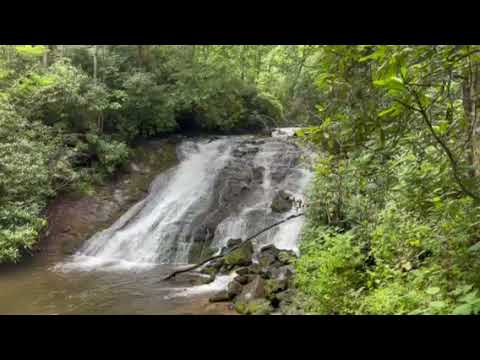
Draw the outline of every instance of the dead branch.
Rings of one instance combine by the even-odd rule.
[[[170,279],[181,273],[188,272],[195,269],[200,267],[205,264],[213,260],[223,257],[233,251],[242,246],[246,242],[251,240],[274,227],[279,225],[287,221],[304,215],[304,213],[297,214],[291,215],[290,216],[267,227],[246,239],[239,244],[235,246],[228,250],[225,254],[221,254],[210,257],[199,263],[173,272],[169,275],[165,277],[162,281],[165,281]]]

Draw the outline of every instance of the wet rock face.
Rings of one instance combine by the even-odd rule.
[[[288,212],[286,211],[292,210],[291,209],[293,205],[293,197],[289,195],[289,194],[282,190],[281,190],[276,193],[276,194],[272,202],[271,207],[272,211],[279,213]]]
[[[214,239],[216,230],[219,224],[230,216],[234,216],[246,206],[258,199],[259,192],[264,191],[264,178],[268,173],[269,185],[273,187],[282,182],[296,164],[301,154],[300,148],[288,141],[270,138],[255,139],[238,140],[230,149],[230,158],[222,169],[218,173],[212,188],[214,195],[209,207],[193,221],[198,225],[193,226],[192,238],[196,245],[191,247],[189,262],[196,262],[202,259],[206,258],[204,249],[209,248]],[[281,190],[271,209],[279,214],[292,209],[292,200],[288,194]],[[260,227],[260,222],[270,221],[266,219],[268,208],[263,207],[254,217],[253,212],[248,222],[258,222],[258,227],[255,223],[252,229]]]
[[[239,212],[246,207],[251,208],[247,221],[252,224],[246,229],[253,232],[262,229],[267,222],[276,220],[286,212],[292,209],[293,203],[293,197],[281,189],[281,184],[296,165],[301,154],[300,149],[294,144],[285,140],[269,138],[251,138],[236,141],[229,150],[230,157],[227,163],[217,174],[212,189],[214,195],[209,207],[205,209],[204,213],[194,221],[198,224],[193,227],[192,237],[196,245],[192,246],[189,256],[189,261],[194,262],[204,259],[208,253],[204,249],[209,248],[214,241],[216,232],[219,224],[229,217],[237,217]],[[268,191],[278,186],[277,195],[271,205],[272,215],[266,206],[259,208],[251,207],[252,203],[262,201],[262,192]]]

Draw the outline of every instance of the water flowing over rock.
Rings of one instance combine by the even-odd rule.
[[[272,211],[271,206],[276,194],[285,192],[295,199],[303,199],[303,193],[311,175],[300,160],[303,151],[288,139],[267,137],[243,136],[224,136],[207,139],[185,139],[178,147],[179,165],[159,175],[152,184],[146,198],[135,205],[109,228],[94,235],[74,256],[71,262],[64,264],[65,269],[95,270],[100,268],[106,270],[147,268],[161,264],[179,264],[194,263],[239,242],[231,239],[244,239],[297,211],[293,206],[281,213]],[[248,265],[254,251],[268,244],[274,244],[279,248],[297,251],[297,240],[303,219],[300,217],[271,229],[252,241],[252,253],[242,254],[247,257],[238,263],[226,265]],[[221,261],[209,267],[217,271],[224,265]]]

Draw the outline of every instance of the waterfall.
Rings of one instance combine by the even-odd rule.
[[[187,264],[198,249],[220,249],[229,238],[245,238],[274,222],[295,212],[295,208],[283,214],[276,214],[271,211],[270,206],[276,191],[280,189],[287,191],[296,198],[302,198],[311,173],[298,161],[303,151],[285,139],[267,138],[258,138],[251,136],[226,136],[210,140],[200,139],[183,141],[178,147],[179,164],[155,179],[146,198],[136,204],[131,208],[109,228],[99,232],[89,239],[70,261],[62,265],[64,270],[129,269],[149,268],[161,264]],[[303,221],[299,218],[271,230],[255,241],[258,246],[272,242],[280,248],[296,249],[297,240]]]

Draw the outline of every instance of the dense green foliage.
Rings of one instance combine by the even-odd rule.
[[[480,313],[480,190],[480,120],[477,108],[480,102],[480,47],[463,45],[411,46],[392,45],[326,46],[53,46],[0,46],[0,262],[18,261],[23,251],[31,248],[45,224],[43,213],[49,199],[60,191],[74,189],[109,176],[124,164],[135,141],[140,138],[193,130],[231,132],[289,125],[305,127],[297,134],[316,147],[319,156],[308,200],[308,212],[297,269],[296,282],[305,310],[312,313],[331,314],[474,314]]]
[[[202,130],[223,132],[260,129],[282,123],[285,119],[282,106],[276,95],[255,84],[265,71],[265,55],[276,47],[226,46],[124,46],[1,45],[0,53],[0,262],[18,261],[24,251],[31,249],[46,222],[43,214],[48,201],[60,191],[84,188],[90,181],[99,181],[115,172],[129,158],[130,148],[137,139],[170,133],[175,131]]]
[[[308,224],[305,230],[298,270],[297,283],[308,299],[305,305],[308,311],[329,314],[475,314],[480,312],[480,263],[478,253],[480,246],[478,175],[478,116],[475,109],[478,102],[478,69],[480,48],[469,46],[329,46],[322,49],[322,64],[317,75],[317,86],[323,91],[318,110],[323,121],[320,126],[307,129],[301,134],[318,146],[321,155],[310,197]]]

